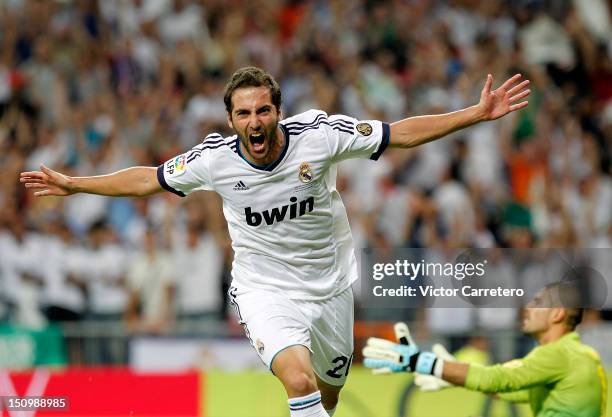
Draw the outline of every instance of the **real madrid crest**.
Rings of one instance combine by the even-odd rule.
[[[308,183],[312,181],[314,177],[312,170],[309,163],[305,162],[304,162],[300,164],[299,171],[298,175],[301,182],[306,183]]]
[[[356,129],[361,135],[365,136],[369,136],[372,132],[373,131],[372,126],[368,123],[359,123],[358,125],[357,123]]]

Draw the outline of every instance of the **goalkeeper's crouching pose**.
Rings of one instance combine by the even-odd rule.
[[[469,389],[498,395],[503,400],[529,403],[535,417],[605,417],[607,386],[605,374],[598,353],[589,346],[582,344],[575,328],[582,320],[582,309],[563,307],[559,301],[562,288],[561,284],[553,284],[542,289],[525,309],[522,324],[523,331],[537,339],[539,345],[525,357],[499,365],[487,366],[457,362],[440,346],[434,347],[434,352],[422,352],[410,337],[408,327],[403,323],[396,324],[395,330],[399,343],[371,337],[363,351],[366,367],[373,368],[375,373],[408,372],[417,372],[417,383],[424,391],[440,389],[452,385],[463,386]]]

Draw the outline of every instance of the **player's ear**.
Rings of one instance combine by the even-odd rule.
[[[233,127],[232,116],[230,112],[226,112],[228,126],[232,129],[233,129]]]
[[[567,312],[566,309],[562,308],[552,308],[551,314],[550,317],[552,323],[562,323],[565,321]]]

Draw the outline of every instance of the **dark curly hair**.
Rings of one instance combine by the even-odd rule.
[[[227,112],[231,114],[233,108],[232,105],[232,97],[233,93],[236,89],[248,87],[259,87],[264,86],[269,88],[271,95],[273,105],[279,110],[281,105],[281,93],[279,85],[271,75],[265,71],[257,67],[250,66],[241,68],[234,72],[234,73],[226,85],[224,93],[224,101]]]

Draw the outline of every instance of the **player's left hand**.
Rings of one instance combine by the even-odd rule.
[[[435,354],[428,352],[420,352],[420,350],[411,337],[406,323],[396,323],[394,327],[396,337],[399,343],[395,343],[388,340],[377,338],[369,338],[365,347],[362,352],[365,358],[364,363],[365,366],[372,369],[375,374],[406,372],[417,372],[425,374],[432,374],[436,358]]]
[[[528,105],[528,101],[522,100],[530,94],[531,90],[527,88],[530,82],[529,80],[525,80],[519,83],[522,77],[522,74],[517,74],[507,80],[498,88],[492,91],[493,76],[489,73],[483,89],[478,106],[483,116],[484,120],[495,120],[509,113],[523,108]]]
[[[416,386],[418,386],[421,392],[433,392],[454,386],[450,383],[433,375],[416,374],[414,382]],[[437,357],[442,359],[446,362],[456,362],[456,358],[450,353],[447,350],[443,345],[437,343],[432,346],[432,351]]]

